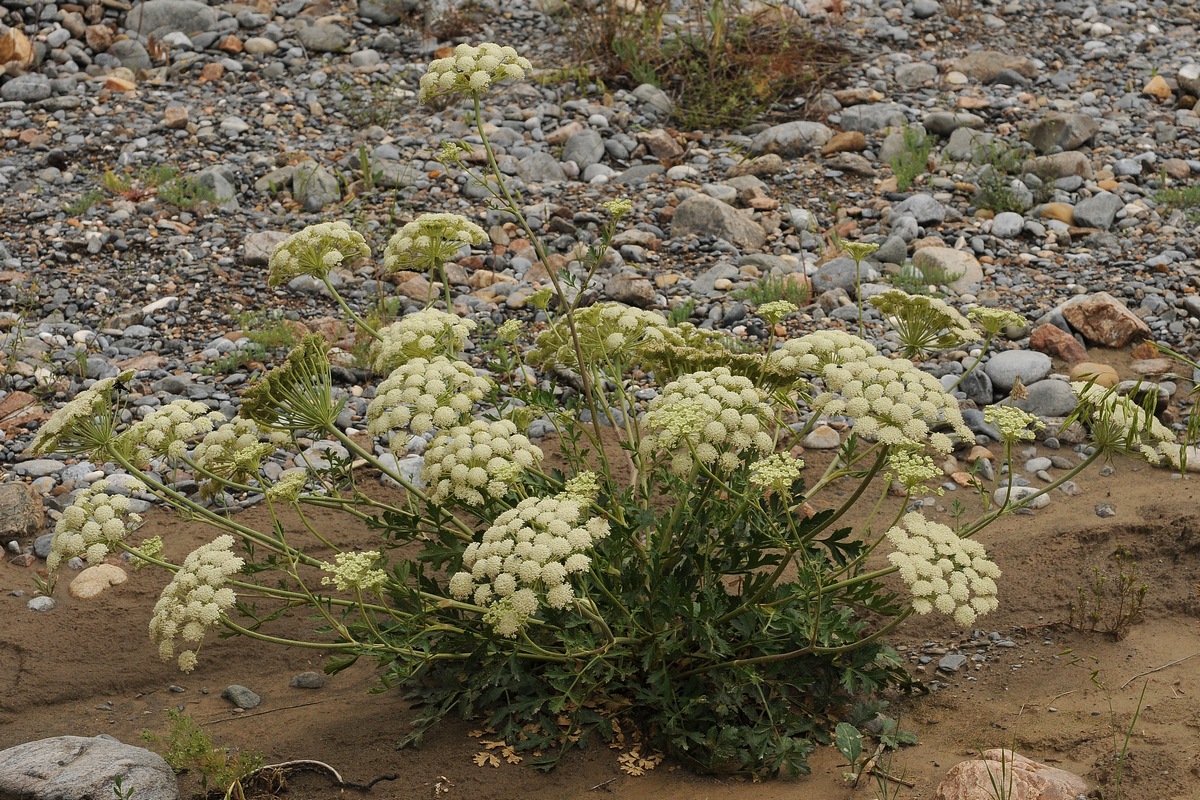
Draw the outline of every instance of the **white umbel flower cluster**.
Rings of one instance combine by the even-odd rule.
[[[343,221],[336,221],[311,225],[290,236],[277,246],[269,261],[269,271],[268,282],[271,287],[284,284],[301,275],[307,275],[319,280],[325,278],[334,269],[344,264],[348,266],[359,258],[370,257],[370,250],[363,236]]]
[[[421,478],[429,487],[429,499],[435,503],[442,503],[451,498],[476,506],[485,503],[485,494],[494,499],[503,497],[517,481],[521,472],[542,461],[543,452],[519,432],[515,424],[507,419],[491,422],[476,420],[468,424],[441,431],[431,442],[426,451]]]
[[[102,479],[80,493],[57,521],[50,554],[47,558],[47,572],[53,575],[63,561],[76,557],[83,557],[92,565],[100,563],[128,534],[142,523],[140,515],[130,512],[130,498],[120,494],[107,494],[108,482]],[[131,489],[137,490],[140,486],[135,484]]]
[[[98,380],[89,388],[80,392],[42,424],[28,450],[34,454],[45,454],[49,453],[72,454],[90,452],[110,441],[112,433],[111,426],[103,421],[112,417],[113,395],[119,385],[133,377],[134,371],[128,370],[116,376]]]
[[[431,360],[415,358],[399,366],[378,386],[376,395],[367,406],[368,432],[375,437],[393,433],[392,449],[403,446],[407,437],[394,436],[395,432],[406,429],[417,435],[422,435],[436,427],[443,430],[460,425],[476,403],[489,393],[494,385],[489,379],[476,375],[471,366],[463,361],[437,356]]]
[[[666,385],[661,394],[651,401],[643,421],[649,433],[641,438],[642,457],[649,459],[658,451],[672,452],[670,470],[677,475],[689,475],[695,462],[706,465],[717,463],[725,470],[734,470],[740,466],[742,453],[749,451],[756,455],[772,452],[775,440],[763,428],[769,412],[761,391],[746,377],[734,375],[726,368],[718,367],[710,371],[687,374]]]
[[[135,424],[119,437],[119,443],[139,466],[147,466],[151,456],[165,457],[176,460],[182,459],[187,454],[189,443],[194,437],[209,434],[217,424],[225,423],[225,416],[218,411],[211,410],[204,404],[193,400],[181,399],[157,409]]]
[[[841,364],[863,360],[878,353],[874,345],[854,335],[838,330],[826,330],[815,332],[783,342],[780,347],[771,353],[769,359],[785,370],[818,374],[829,364]]]
[[[661,314],[614,302],[604,302],[574,311],[575,326],[579,337],[579,347],[586,364],[602,364],[625,361],[640,346],[652,341],[670,341],[672,332],[668,321]],[[531,364],[547,367],[562,365],[579,370],[575,345],[566,319],[562,318],[539,335],[528,359]]]
[[[949,526],[928,520],[916,511],[903,516],[900,524],[890,529],[885,535],[896,549],[888,558],[913,595],[912,607],[918,614],[925,615],[934,610],[953,617],[957,624],[968,627],[979,617],[998,608],[996,580],[1002,572],[987,556],[984,547],[974,540],[961,538]]]
[[[533,68],[528,60],[518,55],[516,50],[511,47],[486,42],[476,46],[461,44],[455,48],[453,55],[433,61],[419,83],[418,101],[424,103],[441,95],[458,94],[479,98],[493,85],[505,80],[521,80]]]
[[[554,497],[525,499],[514,508],[501,514],[483,534],[481,542],[469,544],[463,555],[463,570],[451,576],[448,589],[452,597],[490,608],[487,618],[498,635],[514,638],[543,604],[554,609],[565,609],[576,597],[568,576],[587,571],[592,563],[587,552],[610,532],[607,520],[596,516],[583,520],[588,503],[582,499],[563,494]]]
[[[331,574],[322,578],[322,585],[334,585],[341,591],[356,591],[375,593],[380,592],[386,585],[388,578],[387,573],[377,567],[382,556],[378,550],[358,553],[344,552],[336,554],[333,563],[322,562],[321,568]]]
[[[462,247],[480,244],[486,239],[486,234],[480,226],[460,215],[448,213],[428,213],[403,226],[388,242],[384,251],[384,268],[389,272],[410,269],[424,270],[438,267],[455,256]]]
[[[278,448],[286,446],[292,441],[286,431],[268,431],[252,420],[241,417],[236,417],[206,435],[194,450],[193,459],[198,467],[222,478],[242,483],[258,479],[260,468],[267,457]],[[203,492],[208,492],[219,488],[215,482],[200,475]]]
[[[379,330],[380,340],[374,343],[371,350],[372,368],[378,374],[387,374],[402,364],[414,358],[432,359],[438,356],[455,357],[466,347],[469,335],[477,327],[473,321],[433,308],[428,308],[408,315]]]
[[[224,584],[243,567],[244,560],[231,552],[235,541],[228,535],[222,535],[189,553],[172,580],[164,589],[154,608],[149,628],[151,640],[158,646],[160,657],[167,661],[174,655],[177,638],[185,642],[199,644],[208,629],[218,623],[222,614],[235,604],[235,592]],[[179,653],[179,668],[189,673],[195,668],[198,648]]]
[[[863,360],[826,364],[821,374],[826,390],[814,398],[811,405],[814,411],[828,415],[844,415],[855,420],[855,433],[888,446],[923,449],[926,445],[942,453],[950,453],[954,445],[948,434],[930,431],[934,425],[947,424],[964,440],[973,441],[974,437],[963,421],[956,401],[933,376],[915,367],[909,360],[870,355]]]

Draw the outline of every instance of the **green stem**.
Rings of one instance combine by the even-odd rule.
[[[373,338],[380,342],[382,338],[378,332],[357,314],[353,311],[341,295],[332,284],[327,275],[321,277],[322,281],[330,293],[345,313],[353,320],[356,325],[364,330]]]

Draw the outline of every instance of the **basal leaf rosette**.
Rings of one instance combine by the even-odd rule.
[[[477,327],[473,321],[432,307],[410,314],[380,329],[379,333],[380,339],[373,343],[371,351],[372,368],[376,374],[387,374],[404,363],[416,358],[432,359],[439,356],[453,358],[465,349],[470,333]]]
[[[224,415],[197,401],[180,399],[153,411],[141,420],[131,426],[117,438],[117,447],[141,468],[148,467],[151,457],[169,458],[177,461],[187,455],[191,441],[196,437],[208,434],[217,425],[225,422]]]
[[[937,425],[947,425],[964,440],[973,441],[973,435],[964,423],[956,401],[933,376],[917,368],[907,359],[896,359],[875,355],[862,360],[826,364],[820,374],[826,390],[811,400],[811,406],[815,412],[827,415],[845,415],[855,421],[854,431],[859,435],[888,446],[921,449],[927,446],[945,454],[953,450],[953,442],[947,434],[931,430]]]
[[[1184,450],[1175,433],[1164,425],[1149,411],[1127,395],[1118,394],[1116,388],[1106,388],[1094,383],[1073,382],[1071,386],[1079,400],[1079,405],[1072,416],[1085,424],[1091,436],[1093,446],[1107,454],[1124,454],[1142,458],[1155,465],[1165,464],[1176,469],[1181,465]]]
[[[723,469],[732,471],[742,464],[743,453],[755,458],[774,450],[774,439],[765,430],[770,411],[763,394],[749,378],[732,374],[727,368],[719,367],[710,371],[691,373],[667,384],[660,395],[651,401],[642,422],[648,432],[642,437],[640,446],[643,459],[652,459],[657,452],[670,453],[670,471],[680,477],[691,474],[695,465],[719,465]]]
[[[254,421],[266,429],[280,431],[323,431],[332,428],[346,401],[334,402],[332,394],[332,385],[327,343],[319,335],[309,334],[287,357],[284,363],[267,373],[242,394],[239,414]]]
[[[241,569],[245,561],[231,552],[235,541],[228,535],[222,535],[190,553],[163,592],[154,608],[149,628],[151,641],[158,646],[160,657],[165,661],[174,656],[177,640],[197,644],[195,650],[182,650],[178,659],[180,670],[190,673],[195,667],[200,644],[209,628],[217,625],[223,613],[233,606],[236,600],[235,592],[224,584]]]
[[[441,504],[452,498],[472,506],[483,505],[487,497],[498,499],[505,496],[520,478],[522,472],[542,461],[543,451],[528,440],[510,420],[488,421],[476,420],[466,425],[456,426],[438,433],[427,448],[421,478],[429,487],[430,502]]]
[[[81,392],[55,413],[41,426],[29,447],[29,451],[34,454],[56,453],[66,455],[88,454],[101,451],[113,441],[118,418],[115,403],[115,395],[121,385],[133,377],[135,371],[127,370],[114,377],[97,380],[93,385]]]
[[[510,638],[516,637],[542,605],[555,609],[564,609],[575,600],[575,591],[569,576],[587,572],[591,564],[589,552],[598,541],[609,534],[609,523],[601,517],[584,518],[590,502],[576,495],[565,493],[553,497],[524,499],[514,508],[502,513],[484,533],[480,541],[469,544],[463,554],[462,569],[450,578],[448,590],[452,597],[473,602],[488,609],[486,618],[498,635]]]
[[[984,547],[974,540],[962,538],[946,525],[928,520],[919,512],[911,512],[885,534],[895,549],[888,557],[913,596],[912,607],[918,614],[925,615],[935,610],[952,617],[958,625],[969,626],[980,616],[998,608],[996,580],[1002,575],[1000,569],[988,559]]]
[[[99,564],[124,541],[125,537],[142,523],[141,515],[130,512],[130,498],[122,494],[108,494],[109,482],[101,479],[79,493],[70,506],[65,509],[55,526],[55,533],[45,567],[52,580],[62,562],[75,557],[84,558],[91,565]],[[138,489],[141,485],[134,481],[130,489]]]
[[[471,366],[463,361],[438,356],[430,360],[417,357],[398,367],[377,387],[376,394],[367,407],[368,432],[375,437],[406,430],[421,436],[436,427],[443,430],[461,425],[476,403],[484,398],[495,386],[488,378],[476,375]],[[393,437],[391,444],[393,449],[403,445],[407,438]]]
[[[441,267],[445,262],[453,259],[463,247],[481,244],[488,237],[483,229],[478,225],[457,214],[445,213],[428,213],[420,216],[403,226],[388,242],[384,251],[384,268],[388,273],[408,269],[422,271]]]
[[[476,46],[462,44],[458,45],[451,56],[435,60],[430,63],[428,70],[420,79],[418,97],[419,102],[426,103],[435,98],[456,94],[476,99],[485,95],[492,86],[507,80],[521,80],[533,68],[528,60],[520,56],[514,48],[486,42]]]
[[[370,250],[363,236],[343,221],[336,221],[311,225],[290,236],[277,246],[269,261],[268,284],[273,287],[286,283],[301,275],[307,275],[319,280],[325,279],[333,269],[343,265],[349,266],[358,259],[370,257]]]
[[[871,297],[868,301],[877,308],[884,317],[889,320],[898,333],[904,358],[913,358],[928,352],[949,349],[982,338],[965,317],[941,299],[922,295],[915,296],[899,290],[893,289]]]

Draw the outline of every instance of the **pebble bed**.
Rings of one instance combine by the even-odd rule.
[[[472,14],[445,2],[292,0],[269,7],[182,0],[43,2],[0,0],[0,56],[18,54],[0,73],[0,387],[0,487],[21,485],[45,507],[40,530],[5,519],[12,562],[35,568],[49,552],[48,528],[76,493],[112,471],[112,465],[29,457],[25,449],[46,415],[92,381],[134,368],[129,420],[183,397],[233,416],[239,391],[283,351],[238,355],[254,344],[247,315],[278,310],[292,330],[316,330],[345,352],[334,381],[350,400],[339,424],[362,431],[375,380],[348,355],[353,345],[334,301],[308,277],[268,288],[266,262],[275,245],[307,224],[343,218],[363,232],[377,255],[396,228],[424,211],[463,213],[487,229],[491,242],[462,256],[446,270],[456,309],[489,329],[511,317],[538,322],[528,297],[599,235],[605,200],[627,198],[633,206],[587,293],[665,312],[690,301],[690,321],[760,342],[768,332],[740,292],[769,277],[812,288],[813,302],[788,321],[792,331],[858,326],[854,262],[828,256],[831,235],[882,245],[863,268],[865,298],[918,268],[955,277],[942,291],[955,307],[1003,306],[1025,317],[963,386],[964,417],[984,446],[997,438],[979,409],[1005,398],[1018,374],[1031,393],[1025,408],[1053,422],[1074,405],[1061,364],[1103,362],[1087,348],[1124,348],[1150,338],[1193,356],[1200,351],[1200,234],[1195,211],[1166,201],[1161,190],[1188,188],[1200,173],[1200,64],[1196,50],[1200,14],[1186,2],[1127,0],[1106,3],[978,0],[958,18],[935,0],[844,2],[837,17],[818,0],[792,6],[818,29],[847,39],[859,56],[823,95],[775,108],[770,120],[736,131],[678,131],[671,126],[671,97],[648,84],[630,90],[539,80],[518,84],[486,99],[483,118],[499,161],[552,255],[543,265],[508,214],[486,210],[484,187],[433,159],[443,141],[464,140],[483,155],[465,103],[436,110],[416,104],[417,81],[430,61],[460,41],[513,44],[547,76],[565,63],[563,19],[535,0],[476,3]],[[333,276],[349,303],[364,312],[382,296],[397,298],[399,313],[421,307],[430,289],[427,276],[401,272],[382,281],[370,265]],[[1021,453],[1013,483],[1027,492],[1078,462],[1082,440],[1052,435]],[[1125,378],[1167,399],[1182,397],[1194,376],[1142,345]],[[900,192],[888,163],[903,149],[903,125],[920,126],[933,137],[932,170]],[[185,211],[148,186],[155,168],[171,167],[206,190],[211,201]],[[915,663],[953,674],[968,659],[931,642],[910,652]],[[922,365],[951,384],[978,355],[955,350]],[[997,633],[973,632],[961,644],[977,661],[1014,643]],[[1028,148],[1015,174],[998,176],[980,153]],[[992,459],[974,451],[946,464],[947,490],[971,463],[988,479]],[[979,187],[1000,188],[1018,210],[993,214],[980,204]],[[899,345],[868,304],[866,331],[885,352]],[[301,460],[319,464],[333,443],[315,442],[299,457],[270,463],[276,475]],[[437,38],[439,15],[463,15],[470,31],[459,38]],[[842,425],[813,430],[805,447],[836,447]],[[416,439],[398,467],[415,477],[425,442]],[[106,169],[126,179],[119,191],[103,188]],[[47,611],[54,600],[36,596],[28,607]],[[23,37],[36,63],[19,63]],[[260,497],[223,499],[245,507]],[[484,361],[476,342],[467,357]]]

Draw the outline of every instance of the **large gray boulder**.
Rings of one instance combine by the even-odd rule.
[[[760,225],[728,204],[707,195],[697,194],[686,199],[677,207],[671,226],[671,236],[678,238],[693,234],[700,236],[708,235],[725,240],[743,249],[757,250],[766,242],[766,233]]]
[[[1069,114],[1057,113],[1050,113],[1030,127],[1027,133],[1027,139],[1039,153],[1046,153],[1057,148],[1064,150],[1074,150],[1086,143],[1099,131],[1100,125],[1095,119],[1088,115],[1076,113]]]
[[[123,790],[132,790],[128,800],[180,800],[175,774],[162,757],[146,749],[125,744],[106,736],[94,737],[60,736],[26,743],[0,751],[0,797],[4,800],[105,800],[118,797],[115,791],[116,779],[120,777]]]
[[[147,37],[152,34],[160,38],[165,34],[178,31],[190,36],[210,30],[215,26],[217,18],[216,10],[205,3],[194,0],[150,0],[132,7],[126,16],[124,28],[128,31]]]
[[[754,136],[750,145],[750,153],[755,156],[772,153],[787,157],[805,154],[819,148],[829,141],[834,133],[822,123],[807,121],[794,121],[769,127]]]

